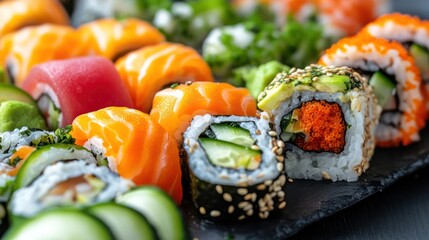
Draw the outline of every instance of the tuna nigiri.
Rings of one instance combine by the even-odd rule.
[[[64,59],[73,57],[82,56],[87,54],[87,47],[81,40],[78,34],[72,27],[48,24],[38,26],[28,27],[20,30],[14,33],[8,34],[0,39],[0,65],[5,67],[8,71],[10,79],[18,86],[22,86],[23,81],[32,67],[37,64],[52,60]]]
[[[146,47],[136,51],[132,52],[126,56],[120,59],[116,63],[116,67],[120,74],[121,78],[125,81],[134,103],[137,109],[148,113],[151,108],[153,98],[157,92],[169,85],[176,82],[184,83],[188,81],[214,81],[210,68],[198,53],[194,49],[179,44],[164,43]]]
[[[155,185],[161,188],[171,195],[177,203],[181,202],[182,197],[181,174],[179,154],[176,142],[163,128],[146,114],[134,109],[115,107],[110,107],[94,112],[81,115],[74,120],[72,126],[73,126],[72,135],[76,140],[76,144],[83,145],[94,152],[99,154],[100,157],[107,158],[110,168],[117,171],[120,176],[133,180],[137,185],[148,184]]]
[[[157,93],[153,102],[153,107],[149,115],[173,136],[175,137],[178,142],[181,142],[183,132],[186,130],[194,116],[206,114],[219,115],[256,116],[256,102],[247,89],[234,87],[226,83],[196,82],[189,85],[180,85],[174,88],[169,88]]]
[[[155,27],[144,21],[130,18],[132,19],[119,20],[111,19],[100,19],[81,26],[79,30],[82,40],[90,45],[90,53],[108,58],[114,60],[124,55],[130,51],[138,49],[145,46],[156,44],[164,41],[164,37]]]
[[[5,34],[10,33],[29,25],[34,25],[48,23],[66,25],[70,22],[67,13],[58,0],[16,0],[14,1],[4,1],[0,2],[0,37]]]
[[[59,126],[64,126],[69,124],[79,115],[110,106],[117,106],[132,107],[132,102],[128,92],[125,86],[121,80],[112,62],[104,58],[92,56],[63,60],[52,61],[40,64],[33,68],[23,84],[23,88],[33,96],[42,112],[45,116],[50,129],[55,129]]]

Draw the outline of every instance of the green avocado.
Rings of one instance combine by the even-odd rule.
[[[241,71],[242,78],[245,80],[245,85],[246,87],[254,98],[257,98],[258,96],[271,81],[276,77],[277,73],[285,71],[289,71],[290,68],[288,66],[284,65],[277,61],[271,61],[261,65],[259,67],[245,68]]]
[[[16,101],[5,101],[0,104],[0,132],[11,131],[17,128],[20,128],[26,126],[30,128],[46,129],[46,125],[43,117],[35,106],[27,103]]]
[[[292,83],[283,83],[285,84],[280,84],[276,85],[271,89],[264,92],[261,94],[266,94],[266,96],[259,100],[258,104],[258,108],[265,111],[270,111],[278,107],[282,101],[283,102],[286,99],[292,96],[294,89]]]
[[[348,85],[351,79],[347,76],[341,75],[333,75],[331,76],[323,75],[318,77],[316,81],[313,81],[312,86],[317,90],[323,92],[335,93],[336,92],[343,92],[348,90]]]

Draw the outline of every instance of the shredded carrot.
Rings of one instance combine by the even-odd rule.
[[[305,134],[305,137],[298,136],[295,141],[295,144],[302,149],[306,151],[325,151],[339,153],[344,150],[345,142],[346,124],[340,106],[336,103],[331,103],[324,101],[315,101],[303,103],[299,111],[298,117],[300,126]]]

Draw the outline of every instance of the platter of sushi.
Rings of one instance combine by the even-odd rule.
[[[57,0],[12,0],[0,2],[0,232],[2,239],[263,239],[285,239],[312,223],[350,206],[387,187],[403,176],[429,165],[429,132],[425,127],[429,114],[429,21],[405,14],[391,12],[390,1],[292,0],[259,1],[255,0],[174,1],[100,0],[61,1]]]

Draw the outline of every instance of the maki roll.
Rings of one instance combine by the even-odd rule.
[[[51,24],[45,24],[43,25],[27,27],[16,32],[2,36],[0,43],[0,65],[7,69],[9,80],[17,86],[22,87],[23,82],[32,67],[38,64],[53,60],[65,59],[75,57],[87,55],[87,46],[82,42],[80,37],[76,30],[71,27]]]
[[[359,72],[369,80],[369,84],[372,86],[377,97],[378,103],[383,109],[376,132],[377,146],[388,147],[402,145],[406,146],[420,139],[419,132],[425,125],[426,111],[422,86],[422,81],[417,67],[414,61],[403,46],[397,43],[371,37],[362,36],[348,38],[342,39],[325,52],[319,61],[321,65],[348,66]]]
[[[221,115],[256,116],[256,102],[247,89],[234,87],[227,83],[193,82],[195,83],[181,85],[166,89],[157,93],[153,101],[153,106],[150,114],[151,118],[158,122],[168,133],[176,139],[180,145],[183,133],[188,127],[193,117],[204,114]]]
[[[417,17],[407,15],[398,13],[393,13],[391,14],[387,14],[372,22],[359,32],[359,35],[370,36],[398,42],[402,44],[408,51],[408,52],[413,58],[420,71],[421,76],[424,82],[426,96],[429,96],[429,22],[421,20]],[[426,107],[429,111],[429,102],[427,102]]]
[[[30,25],[36,25],[46,23],[65,25],[69,25],[69,19],[67,13],[58,0],[19,0],[17,1],[1,1],[0,6],[0,37],[3,37],[5,34],[10,33]]]
[[[304,69],[292,69],[288,72],[279,73],[276,77],[260,95],[258,101],[258,107],[272,115],[277,133],[285,144],[286,173],[290,178],[318,180],[322,179],[354,181],[369,167],[369,162],[373,154],[375,146],[374,132],[378,121],[380,108],[376,103],[375,95],[363,77],[348,67],[324,67],[312,64]]]
[[[59,162],[48,166],[42,171],[44,172],[32,182],[26,186],[15,191],[12,196],[8,207],[11,215],[15,217],[19,216],[26,218],[31,217],[45,209],[62,206],[86,206],[101,202],[105,202],[113,200],[119,194],[124,193],[129,190],[132,184],[129,180],[123,179],[106,167],[99,167],[92,163],[85,161],[76,159],[75,161]]]
[[[71,134],[76,140],[76,144],[84,146],[96,153],[97,157],[107,162],[111,170],[118,172],[120,176],[133,180],[136,185],[155,185],[161,188],[169,194],[177,203],[181,204],[182,196],[181,172],[180,165],[179,152],[174,138],[167,133],[160,125],[146,114],[134,109],[115,107],[109,107],[96,111],[78,116],[72,123],[73,129]]]
[[[104,108],[110,106],[117,106],[132,107],[133,105],[129,94],[112,63],[103,57],[93,57],[85,57],[63,60],[53,61],[41,64],[33,68],[23,84],[23,88],[33,96],[45,117],[49,129],[54,129],[68,125],[79,115]]]
[[[284,208],[286,204],[283,188],[286,181],[284,173],[284,159],[282,155],[284,143],[275,139],[276,133],[270,129],[268,117],[262,118],[231,116],[230,117],[206,115],[196,116],[184,134],[183,146],[188,158],[189,173],[191,181],[190,186],[195,207],[202,216],[215,220],[241,220],[255,217],[265,219],[274,211]]]
[[[120,59],[116,63],[116,68],[129,91],[133,100],[135,107],[141,111],[147,113],[151,110],[153,98],[158,91],[175,83],[184,83],[188,81],[204,81],[213,82],[214,80],[209,67],[195,49],[180,44],[168,43],[162,43],[156,45],[145,47],[139,50],[132,52]]]
[[[135,50],[145,46],[154,45],[164,41],[164,36],[154,27],[144,21],[130,18],[130,19],[119,20],[111,19],[102,19],[94,21],[79,27],[79,32],[83,41],[89,44],[90,46],[89,53],[105,57],[113,61],[133,50]]]

